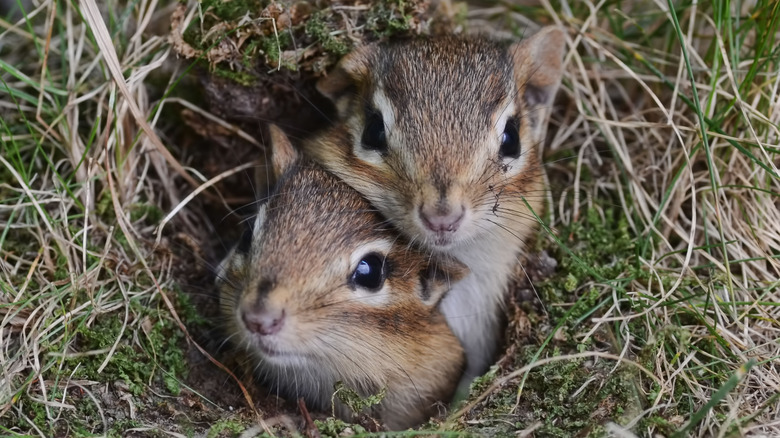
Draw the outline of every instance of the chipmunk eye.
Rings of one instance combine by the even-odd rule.
[[[359,262],[357,267],[351,276],[351,280],[352,284],[372,291],[378,291],[382,286],[385,280],[386,275],[385,268],[385,261],[384,257],[376,253],[370,253],[363,257]]]
[[[507,120],[506,125],[501,137],[501,143],[499,151],[500,158],[518,158],[521,151],[519,135],[519,121],[514,117]]]
[[[253,237],[253,231],[252,222],[247,220],[243,222],[244,224],[244,230],[242,234],[237,247],[237,251],[243,254],[247,254],[250,250]]]
[[[385,127],[382,116],[379,112],[372,110],[367,111],[365,127],[361,138],[361,142],[364,148],[370,150],[375,150],[381,153],[387,152],[387,145]]]

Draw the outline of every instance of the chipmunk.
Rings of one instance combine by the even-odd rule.
[[[449,37],[407,40],[363,46],[344,57],[333,71],[318,82],[318,90],[334,102],[341,121],[303,146],[307,154],[361,193],[412,241],[437,254],[448,254],[469,266],[470,274],[452,288],[440,306],[466,351],[468,367],[463,383],[484,372],[493,361],[498,341],[505,293],[520,252],[538,223],[534,215],[542,214],[544,185],[538,147],[543,142],[551,106],[562,78],[565,32],[555,27],[546,27],[528,39],[510,45],[475,37]]]
[[[365,397],[386,389],[386,396],[370,414],[380,417],[389,429],[402,429],[420,424],[437,413],[437,401],[450,401],[466,363],[463,351],[437,306],[451,284],[467,274],[466,266],[447,256],[428,256],[408,245],[361,195],[311,161],[299,157],[284,134],[272,126],[272,169],[279,179],[272,195],[260,206],[253,227],[220,265],[217,281],[221,308],[232,343],[247,350],[256,363],[257,372],[277,392],[290,397],[303,397],[309,407],[329,411],[333,399],[335,412],[348,421],[353,413],[334,396],[334,386],[339,380]]]

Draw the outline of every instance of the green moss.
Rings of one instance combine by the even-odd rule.
[[[621,366],[614,373],[610,373],[614,363],[602,362],[595,363],[582,359],[557,361],[531,370],[518,399],[517,385],[508,385],[492,395],[486,403],[485,411],[480,414],[479,425],[474,431],[484,434],[511,435],[540,421],[543,425],[535,431],[535,436],[555,437],[586,436],[601,436],[604,432],[603,425],[608,421],[623,422],[639,411],[639,400],[637,395],[635,370]],[[525,346],[519,351],[518,362],[527,364],[536,352],[536,346]],[[556,350],[552,356],[561,354]]]
[[[113,206],[113,199],[109,190],[102,191],[96,204],[96,210],[97,214],[101,217],[110,219],[114,217]]]
[[[122,419],[112,423],[106,435],[111,438],[121,438],[127,435],[125,431],[129,429],[139,427],[142,425],[139,421],[130,419]]]
[[[51,410],[49,411],[58,417],[60,421],[52,422],[47,414],[44,404],[32,398],[27,394],[19,394],[15,399],[15,403],[21,411],[35,426],[45,436],[94,437],[96,430],[100,430],[103,424],[100,413],[91,398],[82,394],[80,389],[76,387],[71,387],[65,399],[68,404],[75,409]],[[14,415],[5,415],[0,421],[0,430],[6,431],[14,429],[21,430],[29,430],[30,424],[20,416]],[[47,390],[47,396],[48,400],[62,401],[64,395],[61,389],[49,386]]]
[[[609,281],[619,288],[621,284],[638,277],[648,275],[640,268],[636,254],[635,239],[630,235],[626,218],[618,211],[611,209],[605,209],[602,216],[597,209],[591,209],[586,212],[584,220],[559,229],[558,234],[569,238],[564,242],[566,248],[556,245],[549,249],[555,259],[559,261],[558,274],[536,285],[541,292],[544,302],[552,304],[578,302],[573,312],[569,307],[551,307],[554,317],[561,317],[568,312],[569,320],[575,320],[592,311],[601,298],[599,290],[591,288],[585,291],[583,296],[574,298],[570,295],[586,283]],[[634,277],[626,277],[625,272],[631,272]]]
[[[579,319],[592,312],[599,303],[602,297],[601,293],[598,289],[591,287],[582,293],[582,294],[577,300],[571,310],[570,317]]]
[[[240,85],[248,87],[255,85],[258,78],[250,72],[246,71],[236,71],[232,70],[228,67],[224,67],[221,65],[216,65],[213,70],[212,73],[217,76],[232,80],[233,81]]]
[[[131,302],[133,309],[143,318],[152,323],[146,335],[139,337],[137,345],[119,341],[102,373],[97,373],[105,358],[105,354],[69,357],[64,362],[80,377],[105,382],[124,381],[133,395],[140,395],[150,380],[155,376],[162,379],[167,389],[176,396],[179,390],[178,378],[184,376],[187,372],[181,345],[184,336],[172,320],[155,309],[148,309],[135,302]],[[79,352],[108,350],[114,346],[118,337],[128,334],[122,332],[123,320],[113,316],[99,316],[91,327],[82,324],[76,330],[77,337],[75,346]],[[164,371],[161,377],[158,372],[158,365]]]
[[[484,375],[478,377],[473,380],[470,386],[469,392],[471,397],[477,396],[482,393],[490,387],[493,383],[497,375],[498,369],[496,366],[492,366]]]
[[[604,342],[615,343],[612,348],[620,350],[620,340],[606,324],[597,333],[590,333],[584,321],[598,314],[602,305],[605,311],[614,295],[621,299],[628,297],[624,285],[631,280],[647,278],[636,254],[635,239],[622,212],[608,207],[602,210],[596,208],[586,211],[580,221],[557,229],[562,245],[548,243],[546,250],[559,262],[557,271],[551,278],[535,284],[548,312],[546,325],[551,328],[536,332],[538,342],[519,347],[509,369],[517,369],[537,360],[541,343],[548,341],[540,357],[551,357],[603,348]],[[637,378],[637,369],[621,364],[614,372],[615,362],[579,359],[557,361],[532,369],[524,381],[520,378],[491,395],[479,417],[474,432],[487,435],[512,435],[539,422],[542,426],[535,430],[534,435],[547,437],[602,436],[606,433],[604,426],[609,421],[624,423],[640,412],[649,400],[645,394],[646,386],[639,390],[637,385],[649,383]],[[565,337],[552,337],[551,332],[559,323]],[[646,328],[640,325],[637,329],[639,346]],[[476,382],[476,390],[484,390],[482,382]],[[588,338],[583,336],[582,329],[589,332]],[[522,392],[517,393],[522,380]]]
[[[278,35],[278,37],[274,35],[252,42],[260,46],[268,61],[272,65],[277,65],[281,62],[280,67],[286,68],[290,70],[297,70],[297,65],[281,61],[281,51],[293,46],[293,42],[289,33],[285,32]],[[250,51],[246,49],[244,62],[247,66],[251,66],[252,59],[251,54],[248,58],[246,54]]]
[[[131,221],[135,222],[145,218],[147,223],[156,224],[160,222],[164,216],[164,213],[160,207],[149,203],[135,203],[130,205],[129,210]]]
[[[463,27],[467,26],[468,11],[468,7],[467,3],[463,2],[459,2],[452,4],[455,10],[454,17],[454,22],[456,26]]]
[[[68,261],[67,255],[57,253],[56,262],[55,260],[56,268],[54,275],[54,280],[57,281],[63,280],[69,278]]]
[[[102,381],[109,381],[120,378],[126,382],[134,394],[139,395],[142,391],[144,380],[149,374],[148,360],[141,360],[140,356],[141,352],[136,351],[132,346],[120,344],[114,352],[104,373],[98,373],[97,369],[102,363],[105,355],[78,357],[67,359],[66,362],[72,365],[77,376]],[[120,318],[98,318],[92,327],[81,326],[77,331],[78,339],[78,347],[79,351],[106,350],[112,347],[116,339],[120,334],[122,323]]]
[[[227,437],[225,436],[235,437],[240,435],[247,427],[239,421],[232,419],[220,419],[208,429],[206,437],[210,438]]]
[[[675,424],[660,416],[656,415],[653,415],[642,418],[639,422],[638,429],[645,429],[655,427],[658,433],[668,436],[679,430],[680,426],[679,424]]]
[[[321,71],[333,65],[356,44],[366,43],[396,35],[406,35],[416,32],[415,22],[430,19],[429,12],[420,6],[420,2],[405,0],[382,0],[365,4],[366,8],[361,8],[351,12],[348,19],[352,27],[346,32],[348,26],[343,15],[332,7],[331,2],[304,2],[280,3],[267,0],[235,0],[228,2],[220,0],[203,0],[202,5],[202,21],[193,21],[183,33],[184,40],[197,51],[208,52],[224,38],[233,40],[232,46],[237,50],[239,62],[233,57],[207,66],[217,75],[246,86],[255,84],[260,78],[278,69],[294,71],[317,77]],[[284,13],[284,27],[273,32],[267,20],[268,15],[274,16],[279,12]],[[301,59],[282,56],[285,51],[301,49],[305,47],[306,55]],[[207,63],[206,57],[201,57],[198,62]]]
[[[241,18],[252,12],[257,13],[263,10],[268,1],[258,0],[233,0],[229,1],[221,0],[202,0],[202,9],[210,12],[224,21],[233,21]]]
[[[386,388],[382,388],[378,393],[367,397],[362,397],[353,389],[345,385],[340,381],[335,384],[334,391],[335,389],[334,395],[343,403],[350,408],[353,412],[357,414],[371,407],[379,404],[384,398],[386,394]]]
[[[243,52],[242,57],[242,63],[244,67],[249,70],[253,68],[256,61],[256,57],[258,56],[259,50],[263,50],[260,40],[253,40],[248,42]]]
[[[351,434],[346,430],[350,430],[354,434],[362,434],[367,432],[366,429],[359,425],[351,424],[345,422],[339,419],[333,418],[332,417],[325,420],[314,420],[314,423],[322,435],[324,437],[339,438],[343,436],[348,436]]]
[[[321,11],[317,11],[310,16],[305,25],[305,34],[320,42],[324,51],[341,56],[349,52],[350,46],[347,42],[346,38],[332,33],[336,27],[335,23],[329,22],[327,13]]]
[[[28,406],[30,410],[29,410],[27,414],[30,419],[39,429],[51,431],[53,429],[49,422],[47,417],[45,408],[43,404],[36,403],[31,401]]]
[[[212,322],[203,317],[201,312],[200,312],[192,301],[191,295],[182,291],[180,287],[177,284],[172,291],[176,299],[176,303],[175,303],[178,315],[188,326],[202,326],[210,324]]]
[[[411,18],[407,14],[405,2],[402,0],[395,1],[387,0],[386,1],[376,2],[368,14],[366,24],[366,28],[370,31],[377,37],[386,37],[410,29],[410,22]]]
[[[564,278],[563,289],[567,292],[573,292],[576,288],[579,282],[577,278],[571,273],[568,273],[565,279]]]

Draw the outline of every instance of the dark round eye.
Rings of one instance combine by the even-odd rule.
[[[366,112],[366,120],[364,130],[361,138],[361,142],[364,148],[370,150],[375,150],[381,153],[387,152],[387,143],[384,123],[381,113],[371,110]]]
[[[384,257],[376,253],[369,253],[361,259],[351,277],[351,282],[355,285],[373,291],[379,290],[382,286],[385,280],[385,262]]]
[[[503,133],[501,137],[501,143],[499,153],[500,158],[518,158],[521,151],[519,135],[519,124],[517,118],[508,119]]]
[[[244,254],[248,253],[251,247],[252,240],[253,236],[253,220],[247,220],[243,222],[244,224],[244,230],[238,244],[237,249],[238,252]]]

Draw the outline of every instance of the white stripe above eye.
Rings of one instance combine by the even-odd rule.
[[[266,220],[267,202],[263,202],[259,207],[255,217],[253,218],[252,233],[252,244],[250,248],[250,253],[257,249],[258,249],[257,242],[261,240],[264,233],[264,227]]]
[[[379,239],[361,245],[351,252],[349,263],[350,269],[354,270],[362,258],[368,254],[375,253],[385,256],[390,252],[393,243],[391,241],[384,239]]]
[[[351,121],[350,126],[355,134],[355,142],[353,145],[353,152],[355,156],[365,162],[372,164],[376,166],[380,166],[384,164],[384,159],[381,153],[375,150],[367,150],[360,144],[365,127],[363,123],[358,122],[359,118],[355,117]],[[372,97],[372,104],[374,108],[381,115],[384,126],[385,135],[388,140],[391,136],[391,131],[395,122],[395,114],[392,106],[389,100],[383,91],[380,84]]]
[[[384,122],[386,135],[389,135],[395,123],[395,112],[393,107],[383,90],[383,89],[380,83],[373,96],[372,102],[374,106],[381,114]]]
[[[262,229],[266,220],[267,203],[264,203],[259,206],[258,211],[255,217],[253,227],[253,235],[258,236],[262,233]]]
[[[525,165],[526,161],[526,155],[523,149],[531,146],[524,143],[522,128],[519,133],[520,148],[520,155],[516,158],[507,157],[502,160],[507,167],[503,174],[507,177],[512,177],[518,174]],[[510,102],[499,115],[495,127],[496,125],[497,151],[500,146],[503,134],[509,119],[515,116],[516,107],[514,103]]]
[[[515,114],[515,106],[514,102],[509,102],[504,108],[503,106],[503,111],[499,115],[497,119],[495,124],[497,137],[500,141],[503,133],[506,127],[506,124],[509,118]]]

